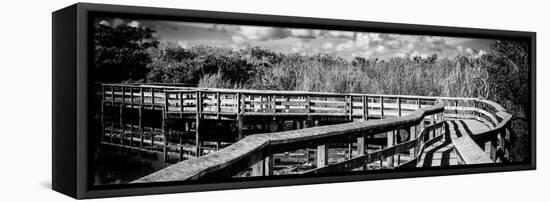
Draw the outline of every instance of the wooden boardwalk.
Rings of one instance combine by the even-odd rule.
[[[446,126],[446,130],[444,136],[441,140],[435,142],[427,147],[418,162],[417,167],[428,167],[445,166],[458,165],[459,163],[458,157],[454,149],[453,140],[460,138],[464,136],[475,136],[475,134],[481,134],[485,132],[490,130],[490,126],[486,125],[479,121],[471,119],[455,119],[453,120],[449,120],[445,122]]]
[[[512,116],[497,103],[483,99],[403,95],[356,94],[342,94],[315,92],[243,90],[137,85],[103,84],[101,88],[101,122],[105,127],[102,134],[109,140],[118,137],[120,143],[126,146],[146,147],[160,145],[165,156],[171,152],[179,153],[180,161],[187,150],[194,150],[189,155],[196,156],[172,165],[135,181],[142,182],[179,181],[203,179],[216,179],[243,176],[269,176],[284,172],[274,171],[282,166],[281,156],[298,151],[306,151],[305,157],[299,160],[309,168],[298,165],[300,171],[293,174],[310,174],[361,171],[376,169],[392,169],[506,162],[509,158]],[[212,130],[213,126],[227,127],[225,131],[218,134],[235,133],[237,137],[234,143],[221,147],[216,143],[216,151],[204,152],[203,145],[207,142],[205,133]],[[125,114],[138,114],[137,126],[124,127],[119,131],[113,129],[113,123],[124,126],[128,121]],[[141,119],[148,113],[160,118],[158,126],[147,126]],[[187,148],[180,138],[194,134],[194,147]],[[281,125],[291,123],[296,130],[281,131]],[[108,119],[103,118],[104,113]]]

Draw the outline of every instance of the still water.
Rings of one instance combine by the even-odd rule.
[[[163,162],[163,155],[160,153],[135,150],[110,145],[100,144],[95,156],[94,169],[94,185],[117,184],[125,184],[135,180],[166,167],[171,164]]]

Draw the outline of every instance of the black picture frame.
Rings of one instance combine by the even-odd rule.
[[[156,194],[264,187],[313,184],[416,177],[527,170],[536,170],[536,32],[528,32],[420,25],[311,18],[220,12],[144,7],[78,3],[52,13],[53,51],[52,74],[53,102],[52,161],[52,189],[77,199],[122,196]],[[89,75],[91,45],[90,24],[96,14],[169,20],[184,20],[251,25],[261,25],[357,31],[374,31],[384,33],[416,34],[501,39],[521,39],[529,42],[530,72],[530,113],[529,128],[531,136],[530,143],[530,162],[523,164],[510,164],[495,166],[470,166],[448,169],[430,169],[390,172],[377,172],[366,175],[347,174],[310,177],[267,178],[251,180],[239,180],[201,184],[195,183],[184,184],[177,182],[136,184],[97,188],[90,184],[89,165],[90,161],[88,144],[90,140],[88,135],[90,120],[90,98],[92,87]]]

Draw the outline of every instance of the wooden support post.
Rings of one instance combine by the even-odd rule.
[[[100,114],[101,128],[100,141],[104,141],[105,135],[105,123],[104,118],[105,120],[104,115],[105,117],[104,109],[105,111],[104,106],[105,108],[104,103],[104,101],[103,100],[101,101]],[[103,86],[102,87],[103,89]]]
[[[368,119],[368,97],[366,96],[362,96],[363,108],[363,121],[367,121]]]
[[[504,139],[504,158],[506,161],[510,161],[510,154],[511,140],[511,136],[510,125],[507,125],[504,130],[505,134]]]
[[[183,151],[183,145],[179,144],[179,161],[183,161],[184,160]]]
[[[125,101],[125,87],[123,86],[121,87],[122,91],[122,96],[121,103],[125,103],[126,99]]]
[[[271,176],[273,175],[274,167],[274,159],[272,153],[271,155],[267,155],[264,159],[264,164],[265,162],[264,169],[264,176]]]
[[[367,145],[365,141],[365,137],[361,137],[357,138],[357,156],[362,156],[366,154],[367,153],[366,151]],[[368,166],[366,165],[362,167],[361,166],[360,170],[367,170],[368,168]]]
[[[445,124],[443,124],[442,127],[438,128],[440,136],[441,135],[443,135],[445,131]],[[445,113],[441,112],[438,117],[439,117],[439,122],[443,122],[445,121],[444,118],[444,114]]]
[[[349,144],[348,142],[347,155],[347,159],[351,159],[353,157],[352,152],[352,144],[354,144],[350,142]]]
[[[256,154],[251,160],[253,165],[252,166],[252,171],[251,176],[263,176],[264,172],[264,159],[262,159],[261,154]]]
[[[132,87],[130,87],[130,92],[131,96],[130,94],[131,103],[130,101],[131,105],[132,110],[134,107],[134,88]]]
[[[310,117],[311,109],[311,102],[310,98],[311,99],[310,95],[307,95],[306,100],[306,105],[304,105],[308,108],[306,109],[307,117]]]
[[[111,102],[111,106],[115,107],[114,106],[115,98],[116,95],[115,94],[115,87],[113,86],[111,86],[111,99],[112,97]]]
[[[104,112],[105,111],[104,107],[104,102],[106,98],[105,93],[105,88],[103,84],[101,86],[101,96],[102,98],[100,102],[101,106],[100,107],[100,121],[101,127],[100,142],[103,141],[104,141],[105,135],[105,131]]]
[[[162,128],[163,144],[163,152],[164,162],[167,162],[168,160],[168,155],[167,140],[166,125],[166,121],[165,113],[163,110],[163,116],[161,130]]]
[[[216,113],[218,121],[220,119],[221,107],[221,103],[220,92],[217,92],[216,95]]]
[[[243,118],[244,110],[245,110],[244,105],[245,105],[244,101],[245,97],[241,93],[237,93],[236,97],[237,101],[237,107],[236,111],[237,115],[237,141],[243,138],[243,122],[244,122]]]
[[[328,165],[328,150],[327,145],[321,145],[317,146],[317,168],[320,168],[325,166]]]
[[[417,131],[417,127],[416,125],[412,125],[410,129],[410,134],[409,132],[410,136],[409,141],[411,141],[415,140],[417,136],[416,136]],[[409,152],[410,159],[408,160],[411,160],[415,158],[416,158],[416,145],[415,147],[411,148]]]
[[[383,155],[380,155],[379,168],[379,169],[383,169],[383,165],[384,159],[382,156]],[[379,150],[385,149],[384,148],[384,146],[382,145],[381,144]]]
[[[113,143],[114,135],[114,121],[112,120],[109,122],[111,123],[110,126],[110,142]]]
[[[154,109],[155,102],[155,98],[154,89],[153,87],[150,88],[151,92],[151,109]]]
[[[272,114],[273,112],[273,116],[275,116],[276,112],[276,96],[274,93],[272,96],[272,103],[271,103],[273,111]]]
[[[422,108],[421,107],[421,99],[419,98],[417,99],[418,109]]]
[[[200,121],[201,117],[202,101],[202,93],[199,91],[197,91],[196,94],[196,111],[195,130],[195,149],[196,155],[197,157],[201,156],[202,151],[200,141]]]
[[[399,117],[402,116],[401,103],[401,98],[399,97],[397,97],[397,101],[398,111],[398,115]]]
[[[459,115],[458,114],[458,100],[453,101],[455,102],[455,114]]]
[[[145,103],[144,99],[145,101],[144,96],[144,92],[143,87],[138,88],[140,89],[140,105],[141,103],[140,107],[141,107],[145,104],[144,101]]]
[[[430,116],[431,118],[431,125],[434,125],[436,123],[435,114],[434,114]],[[432,130],[434,131],[430,131],[429,134],[431,134],[431,138],[428,139],[431,139],[433,138],[436,137],[437,133],[436,135],[436,130]]]
[[[348,109],[349,110],[347,110],[349,114],[347,115],[349,115],[348,119],[350,120],[348,121],[353,121],[353,96],[349,95],[351,96],[348,96],[348,98],[349,102],[348,100],[349,105],[346,105]]]
[[[393,146],[394,144],[394,131],[392,130],[393,131],[389,131],[385,134],[387,134],[387,146],[388,148]],[[388,166],[389,168],[393,168],[394,167],[393,162],[394,164],[394,155],[393,155],[389,157],[388,156],[387,163],[388,161]]]
[[[120,141],[121,145],[124,145],[125,125],[124,127],[123,120],[123,105],[125,104],[121,103],[120,102],[119,109],[119,124],[121,128],[121,132]]]
[[[385,118],[384,117],[384,97],[380,97],[380,106],[381,114],[380,112],[381,116],[381,119]]]
[[[497,162],[497,157],[496,153],[497,155],[498,138],[495,136],[496,137],[492,137],[490,141],[490,157],[492,161],[493,159],[493,162]]]

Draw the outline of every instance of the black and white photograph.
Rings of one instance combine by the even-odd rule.
[[[497,38],[479,38],[286,27],[98,16],[92,22],[93,59],[90,69],[93,86],[93,122],[90,135],[94,141],[88,143],[92,149],[90,169],[93,174],[93,185],[102,185],[171,182],[217,182],[284,177],[310,177],[349,174],[367,175],[371,173],[461,168],[474,165],[496,166],[527,163],[531,160],[529,121],[530,113],[529,66],[529,41]]]

